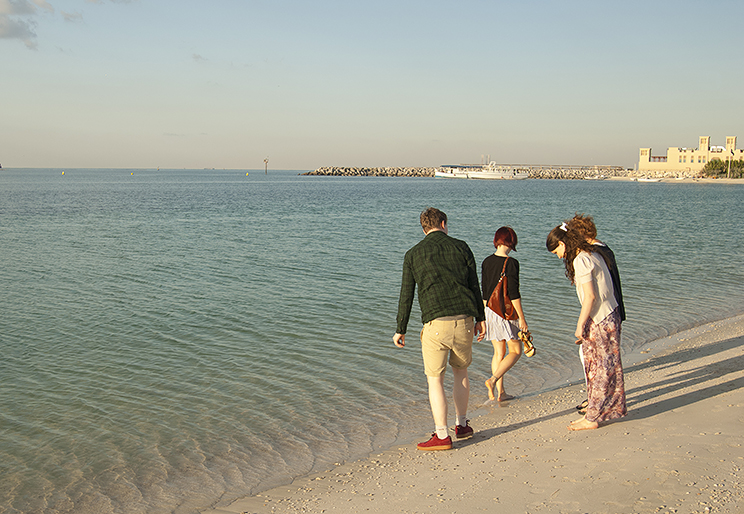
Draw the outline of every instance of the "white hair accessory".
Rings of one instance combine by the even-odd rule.
[[[561,226],[560,225],[560,229],[566,232],[568,231],[568,227],[566,223],[567,222],[563,222]]]

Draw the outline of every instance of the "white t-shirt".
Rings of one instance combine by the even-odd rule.
[[[574,279],[578,297],[583,306],[584,299],[583,284],[593,281],[597,297],[590,313],[590,316],[595,323],[601,322],[617,308],[618,304],[615,298],[610,274],[604,259],[596,253],[591,253],[583,251],[578,253],[573,262],[575,273]]]

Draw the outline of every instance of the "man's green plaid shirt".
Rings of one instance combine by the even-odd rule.
[[[476,322],[486,320],[473,253],[465,242],[451,237],[441,231],[431,231],[425,238],[406,253],[404,261],[397,319],[397,333],[405,334],[410,317],[416,286],[418,286],[418,297],[422,318],[424,324],[437,318],[447,316],[467,315],[475,317]]]

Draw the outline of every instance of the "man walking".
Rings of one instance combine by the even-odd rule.
[[[447,432],[447,401],[444,389],[444,375],[448,360],[452,367],[454,378],[453,394],[456,413],[455,437],[462,440],[474,434],[466,418],[469,396],[469,382],[467,369],[472,360],[472,344],[474,333],[481,341],[485,334],[485,315],[473,253],[465,242],[448,236],[447,217],[443,211],[429,207],[420,214],[420,222],[426,237],[405,254],[397,319],[397,331],[393,338],[394,345],[405,347],[405,335],[410,316],[415,290],[418,285],[418,299],[424,326],[421,335],[422,352],[429,393],[429,399],[436,430],[430,440],[417,445],[419,450],[447,450],[452,448],[452,441]]]

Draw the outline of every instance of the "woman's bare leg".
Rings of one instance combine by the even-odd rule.
[[[492,375],[485,383],[488,390],[488,396],[490,401],[496,399],[496,392],[500,397],[503,392],[503,378],[495,378],[495,374],[498,369],[498,367],[506,355],[506,340],[491,340],[494,348],[494,354],[492,358],[491,367]]]
[[[492,371],[492,376],[486,382],[489,394],[489,399],[501,401],[512,399],[514,397],[506,393],[503,383],[503,375],[520,359],[522,352],[522,347],[521,342],[514,340],[501,340],[499,341],[492,341],[494,348],[494,354],[491,365]],[[510,352],[506,353],[507,343]]]
[[[485,381],[488,389],[488,399],[501,401],[513,399],[514,397],[505,393],[504,386],[504,379],[503,375],[506,371],[498,375],[500,366],[506,356],[506,339],[498,341],[490,341],[493,345],[493,356],[491,359],[491,378]]]

